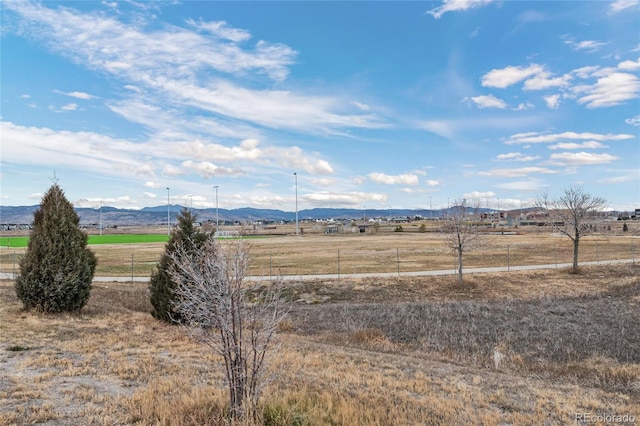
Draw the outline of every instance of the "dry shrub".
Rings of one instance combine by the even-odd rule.
[[[131,311],[136,312],[150,313],[152,308],[149,299],[149,295],[148,284],[136,282],[132,283],[117,283],[106,283],[94,284],[88,304],[83,312],[87,314],[126,313]]]
[[[503,355],[499,363],[504,367],[540,371],[547,370],[551,373],[567,373],[567,378],[575,377],[574,369],[585,369],[598,376],[592,381],[594,385],[629,389],[638,377],[637,370],[640,360],[640,312],[631,301],[640,295],[640,280],[636,279],[630,283],[600,294],[563,298],[541,297],[535,300],[461,301],[418,303],[325,305],[319,308],[312,306],[298,306],[290,313],[301,333],[312,334],[352,333],[349,344],[360,344],[384,337],[391,342],[422,351],[440,353],[459,361],[489,368],[495,367],[494,353],[498,346]],[[600,356],[619,362],[621,367],[603,369],[590,367],[583,361]],[[401,346],[386,345],[386,349],[399,349]],[[574,366],[559,369],[555,365]]]
[[[133,393],[130,397],[125,398],[121,402],[127,410],[129,417],[126,422],[142,425],[159,425],[172,426],[201,425],[214,426],[227,424],[227,398],[223,390],[217,387],[207,386],[196,386],[178,377],[170,377],[153,381],[146,387]]]

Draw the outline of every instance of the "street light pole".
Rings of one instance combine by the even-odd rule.
[[[299,235],[299,231],[298,210],[298,189],[297,176],[297,172],[294,172],[295,180],[295,210],[296,230],[296,235]]]
[[[169,237],[170,235],[170,199],[169,194],[170,189],[171,188],[167,187],[167,224],[167,230]]]
[[[218,205],[218,191],[219,185],[215,185],[213,188],[215,189],[216,197],[216,232],[220,231],[219,230],[219,224]]]

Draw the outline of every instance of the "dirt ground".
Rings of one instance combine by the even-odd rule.
[[[266,405],[282,413],[280,424],[437,424],[546,424],[551,425],[576,424],[576,414],[640,416],[640,363],[622,347],[607,353],[598,350],[598,335],[609,335],[618,340],[631,336],[630,350],[635,353],[639,343],[628,324],[640,321],[640,266],[588,267],[579,276],[558,270],[469,275],[462,286],[449,277],[383,278],[289,283],[283,295],[293,303],[291,314],[281,331],[282,347],[272,366],[278,377],[268,385],[263,398]],[[204,347],[185,336],[179,328],[160,323],[151,317],[146,284],[101,283],[94,285],[90,301],[79,315],[47,315],[22,311],[10,281],[0,281],[0,425],[27,424],[64,425],[159,424],[220,424],[209,420],[217,405],[225,405],[217,359]],[[402,330],[416,326],[410,318],[396,329],[380,315],[414,312],[388,309],[437,308],[443,317],[450,314],[443,306],[471,308],[448,330],[446,324],[430,323],[421,339],[401,340]],[[559,324],[562,333],[592,334],[593,346],[575,347],[589,353],[571,355],[570,361],[555,361],[545,345],[537,361],[528,359],[526,353],[547,341],[538,333],[548,324]],[[484,360],[469,347],[474,336],[496,334],[481,325],[495,314],[503,326],[528,305],[533,306],[511,331],[511,345],[490,346],[491,355]],[[427,336],[446,346],[440,351],[426,345]],[[520,350],[516,345],[519,337],[532,346]],[[482,321],[464,322],[471,313]],[[493,364],[496,351],[505,361]],[[462,341],[450,341],[458,333]],[[542,310],[536,320],[536,305]],[[628,362],[614,358],[628,356]]]

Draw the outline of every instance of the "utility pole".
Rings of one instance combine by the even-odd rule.
[[[170,235],[170,200],[169,194],[170,189],[168,186],[167,189],[167,230],[169,237]]]
[[[219,224],[218,205],[218,191],[219,185],[216,185],[212,187],[215,189],[216,209],[216,232],[220,231],[219,230]]]
[[[297,172],[294,172],[295,180],[295,210],[296,230],[296,235],[299,235],[299,230],[298,209],[298,185]]]

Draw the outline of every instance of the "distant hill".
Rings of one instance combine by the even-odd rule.
[[[153,206],[140,209],[123,209],[104,205],[101,209],[85,208],[76,208],[82,225],[99,224],[101,219],[104,226],[111,225],[155,225],[166,224],[167,218],[167,205]],[[415,210],[407,209],[373,209],[315,208],[298,211],[299,220],[338,219],[359,219],[377,217],[437,217],[443,215],[444,210],[435,210],[431,211],[422,209]],[[235,209],[218,209],[219,220],[230,222],[265,221],[269,222],[290,221],[295,221],[295,212],[290,212],[274,209],[261,209],[247,207]],[[32,206],[0,206],[0,224],[30,224],[33,219],[33,214],[39,205]],[[216,208],[207,209],[192,209],[200,221],[216,221]],[[170,221],[175,222],[175,216],[185,207],[178,205],[169,205]]]

